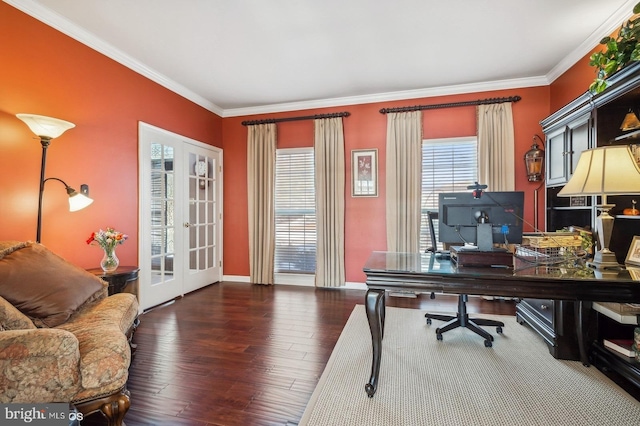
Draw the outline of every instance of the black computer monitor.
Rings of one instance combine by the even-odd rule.
[[[482,192],[480,198],[475,198],[473,193],[439,193],[439,238],[440,242],[456,245],[472,244],[483,250],[495,244],[522,243],[524,198],[524,191],[512,191],[510,192]]]

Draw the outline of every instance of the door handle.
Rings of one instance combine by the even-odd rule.
[[[188,228],[193,225],[188,222],[186,222],[182,225],[186,228]]]

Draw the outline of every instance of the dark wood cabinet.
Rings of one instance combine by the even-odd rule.
[[[520,301],[516,307],[516,319],[521,324],[527,323],[545,340],[552,356],[559,359],[572,360],[579,360],[580,356],[574,312],[574,302],[546,299],[525,298]]]
[[[580,157],[581,152],[587,149],[612,144],[640,144],[640,132],[624,132],[619,128],[627,112],[631,109],[640,116],[640,63],[635,63],[618,72],[608,80],[609,86],[604,92],[596,95],[586,92],[541,122],[546,141],[545,151],[546,155],[546,231],[555,231],[571,225],[583,227],[592,226],[596,217],[595,206],[598,202],[597,197],[557,197],[557,194],[571,177]],[[621,197],[619,201],[625,204],[619,208],[631,207],[631,197]]]
[[[588,112],[576,117],[572,117],[568,122],[561,121],[557,123],[545,130],[546,138],[547,163],[546,186],[564,185],[569,180],[573,173],[577,164],[580,154],[584,150],[589,149],[592,145],[592,120],[591,113]]]
[[[592,322],[594,324],[593,337],[588,358],[592,364],[604,372],[621,386],[636,397],[640,397],[640,361],[617,352],[604,346],[604,339],[633,339],[634,329],[640,325],[640,314],[637,308],[631,308],[627,305],[614,303],[594,303],[592,311]]]
[[[548,132],[546,136],[546,185],[552,185],[563,184],[567,182],[568,178],[565,158],[566,146],[566,129],[563,127]]]
[[[589,94],[585,94],[541,122],[546,138],[546,177],[545,181],[546,189],[546,230],[552,232],[570,226],[590,227],[594,219],[593,197],[558,197],[557,194],[572,176],[582,151],[594,147],[594,125],[593,110],[589,101]]]
[[[546,231],[555,231],[570,226],[590,227],[594,224],[597,213],[595,207],[599,201],[599,197],[557,197],[558,193],[570,178],[578,161],[581,152],[586,149],[613,144],[640,144],[640,132],[623,132],[619,127],[630,108],[640,116],[640,63],[635,63],[618,72],[608,79],[609,87],[603,92],[596,95],[586,92],[541,122],[546,142],[546,187],[545,194],[546,216]],[[575,322],[574,303],[566,301],[530,298],[521,300],[516,309],[518,322],[528,324],[545,339],[553,356],[562,359],[579,359]],[[614,327],[600,318],[597,324],[598,334],[590,348],[590,356],[597,367],[612,371],[636,386],[640,386],[640,370],[637,362],[622,358],[603,348],[601,343],[604,335],[613,332]],[[640,220],[621,216],[622,209],[631,207],[631,200],[640,197],[626,196],[608,197],[609,202],[617,205],[610,213],[616,217],[610,247],[618,255],[618,262],[623,263],[633,235],[640,235]]]

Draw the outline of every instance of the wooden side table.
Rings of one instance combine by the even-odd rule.
[[[108,289],[108,294],[110,295],[123,292],[123,291],[128,284],[134,281],[137,281],[139,269],[137,266],[119,266],[114,272],[106,273],[100,268],[94,268],[86,270],[104,280],[109,284]],[[137,291],[132,291],[133,293],[137,295]]]

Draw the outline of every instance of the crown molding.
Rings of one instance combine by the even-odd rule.
[[[63,17],[38,3],[32,0],[2,0],[6,3],[70,37],[142,75],[183,97],[208,110],[220,116],[224,116],[224,110],[215,104],[142,63]]]
[[[361,104],[386,102],[422,98],[500,90],[514,89],[528,87],[544,86],[550,84],[545,76],[467,84],[412,90],[391,92],[366,95],[287,103],[241,108],[225,109],[223,117],[232,117],[281,112]]]
[[[599,45],[600,41],[604,37],[611,34],[626,20],[633,16],[633,8],[638,0],[627,0],[622,6],[601,25],[582,43],[568,55],[563,58],[547,75],[548,80],[551,83],[561,76],[586,55],[590,53],[595,47]]]
[[[467,84],[365,95],[305,101],[239,108],[224,109],[142,63],[63,17],[33,0],[2,0],[6,3],[97,51],[164,87],[221,117],[234,117],[281,112],[393,101],[500,90],[549,85],[598,45],[603,36],[610,34],[626,19],[633,15],[630,11],[638,0],[628,0],[582,44],[568,55],[545,76]]]

